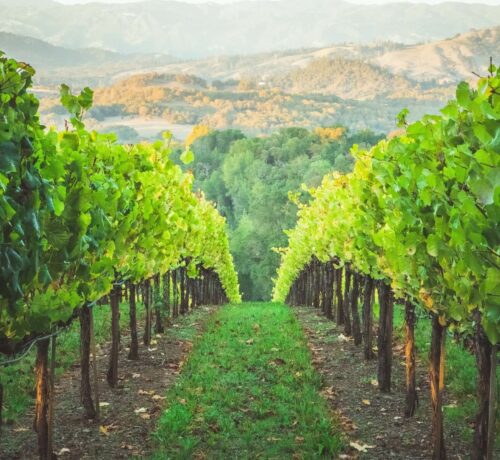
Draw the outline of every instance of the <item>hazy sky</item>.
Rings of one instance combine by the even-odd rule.
[[[388,3],[398,1],[396,2],[413,3],[440,3],[447,0],[374,0],[345,0],[354,3],[361,3],[365,4],[370,3]],[[97,2],[104,3],[127,3],[141,1],[145,0],[55,0],[61,3],[70,4],[76,4]],[[243,0],[177,0],[192,3],[205,3],[209,2],[224,3],[234,3]],[[480,3],[500,5],[500,0],[450,0],[455,1],[469,3]],[[275,0],[264,0],[267,1],[277,1]]]

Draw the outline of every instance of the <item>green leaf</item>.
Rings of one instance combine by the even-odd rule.
[[[67,148],[75,151],[79,149],[80,141],[79,137],[76,133],[68,132],[64,132],[61,136],[61,147],[63,148]]]
[[[427,238],[426,246],[428,254],[434,257],[438,257],[438,254],[439,241],[435,234],[430,234]]]
[[[17,170],[20,161],[20,157],[19,148],[12,142],[2,142],[0,145],[0,171],[6,174],[14,172]]]
[[[186,149],[180,156],[180,160],[186,165],[192,163],[194,160],[194,154],[190,149]]]
[[[465,82],[461,82],[458,86],[456,92],[457,101],[460,106],[464,108],[468,107],[471,101],[470,96],[470,89],[469,85]]]

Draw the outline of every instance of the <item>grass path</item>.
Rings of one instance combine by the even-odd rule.
[[[161,419],[156,434],[158,448],[155,459],[295,459],[334,458],[342,446],[340,429],[329,413],[325,401],[320,394],[321,380],[311,364],[311,358],[303,332],[292,312],[285,305],[266,303],[247,303],[239,306],[227,306],[218,311],[211,320],[205,334],[196,341],[192,352],[177,382],[167,394],[167,408]]]

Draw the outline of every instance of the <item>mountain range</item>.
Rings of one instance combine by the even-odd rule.
[[[442,39],[475,28],[485,28],[500,25],[500,6],[451,2],[432,5],[423,3],[357,4],[339,0],[304,0],[244,1],[228,4],[209,3],[193,4],[176,1],[149,0],[142,2],[119,4],[92,3],[73,5],[63,5],[51,0],[0,0],[1,21],[0,30],[44,40],[53,45],[75,48],[98,48],[121,53],[159,53],[183,59],[232,54],[244,54],[309,47],[321,48],[336,43],[370,43],[378,41],[389,41],[411,44]]]

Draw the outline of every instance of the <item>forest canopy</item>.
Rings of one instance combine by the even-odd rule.
[[[352,131],[342,126],[317,127],[313,132],[303,128],[284,128],[267,137],[247,137],[239,130],[208,131],[199,126],[194,128],[191,148],[196,156],[194,162],[184,167],[192,170],[195,178],[194,189],[203,191],[208,199],[214,201],[220,213],[227,218],[230,231],[230,243],[243,295],[247,299],[261,300],[270,298],[273,281],[279,262],[279,254],[272,250],[285,245],[287,240],[285,231],[295,226],[297,209],[289,194],[303,201],[308,201],[308,192],[303,192],[301,186],[314,187],[319,185],[324,175],[332,171],[349,172],[354,162],[348,150],[355,144],[367,147],[375,144],[383,137],[370,131]],[[180,163],[180,150],[174,154],[174,159]],[[209,133],[200,137],[195,133]]]

